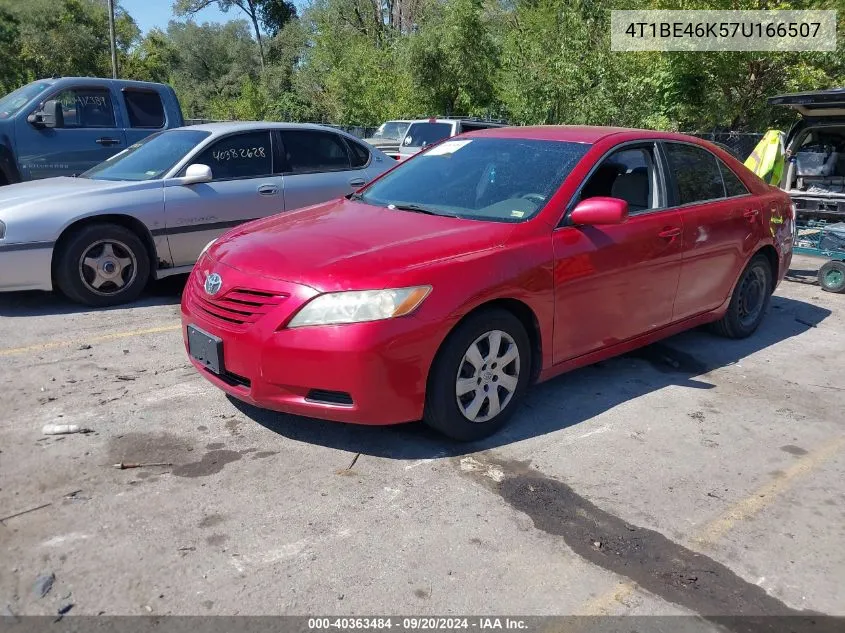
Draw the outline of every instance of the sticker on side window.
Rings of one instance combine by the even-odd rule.
[[[470,140],[466,140],[446,141],[426,152],[425,156],[432,156],[452,154],[472,142],[471,138]]]

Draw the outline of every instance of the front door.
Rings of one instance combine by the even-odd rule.
[[[674,311],[673,320],[681,320],[717,308],[726,301],[753,247],[757,244],[759,237],[755,232],[761,221],[761,207],[733,171],[713,154],[701,147],[691,144],[668,142],[664,144],[671,182],[670,193],[683,219],[684,230],[682,264]]]
[[[64,122],[62,127],[52,128],[38,128],[27,122],[26,117],[19,117],[16,124],[16,142],[22,178],[28,180],[59,176],[71,176],[80,174],[126,148],[125,133],[119,124],[112,94],[107,88],[78,86],[64,89],[46,96],[45,100],[57,100],[61,103]]]
[[[305,129],[299,130],[288,129],[279,131],[281,142],[281,155],[284,165],[285,209],[291,210],[342,197],[356,190],[365,184],[368,179],[366,164],[357,153],[353,153],[341,135],[326,131]]]
[[[229,135],[211,144],[192,159],[189,164],[204,164],[211,168],[213,179],[210,183],[172,186],[165,182],[165,213],[168,238],[174,266],[192,265],[206,245],[229,229],[250,220],[268,216],[285,210],[281,176],[274,173],[272,140],[270,131],[255,131]]]
[[[558,363],[656,330],[671,323],[674,299],[679,277],[683,231],[680,212],[667,208],[668,203],[662,165],[658,159],[654,144],[635,144],[620,148],[605,158],[591,174],[576,197],[577,201],[596,196],[609,196],[626,200],[629,205],[629,219],[623,224],[600,226],[562,226],[553,233],[555,299],[554,362]]]

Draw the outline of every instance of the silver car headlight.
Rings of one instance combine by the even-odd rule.
[[[311,300],[298,312],[288,324],[288,328],[317,325],[347,324],[389,319],[410,314],[419,306],[432,290],[432,286],[418,286],[406,288],[363,291],[349,291],[323,294]]]
[[[6,229],[6,225],[1,220],[0,223],[0,239],[4,239],[5,237]]]

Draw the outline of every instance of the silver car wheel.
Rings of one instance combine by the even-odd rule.
[[[88,290],[96,295],[107,296],[117,294],[134,282],[137,274],[137,259],[133,251],[125,243],[112,239],[96,241],[86,248],[79,260],[79,271],[80,279]]]
[[[520,369],[520,355],[515,340],[507,333],[500,330],[492,330],[477,338],[469,347],[464,355],[457,372],[455,390],[458,407],[465,418],[471,422],[482,423],[490,420],[499,414],[510,402],[517,388]]]

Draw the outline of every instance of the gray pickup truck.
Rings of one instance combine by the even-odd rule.
[[[34,81],[0,98],[0,185],[58,176],[70,176],[80,174],[155,132],[184,125],[183,115],[175,92],[168,85],[134,81],[76,77],[64,77]]]

